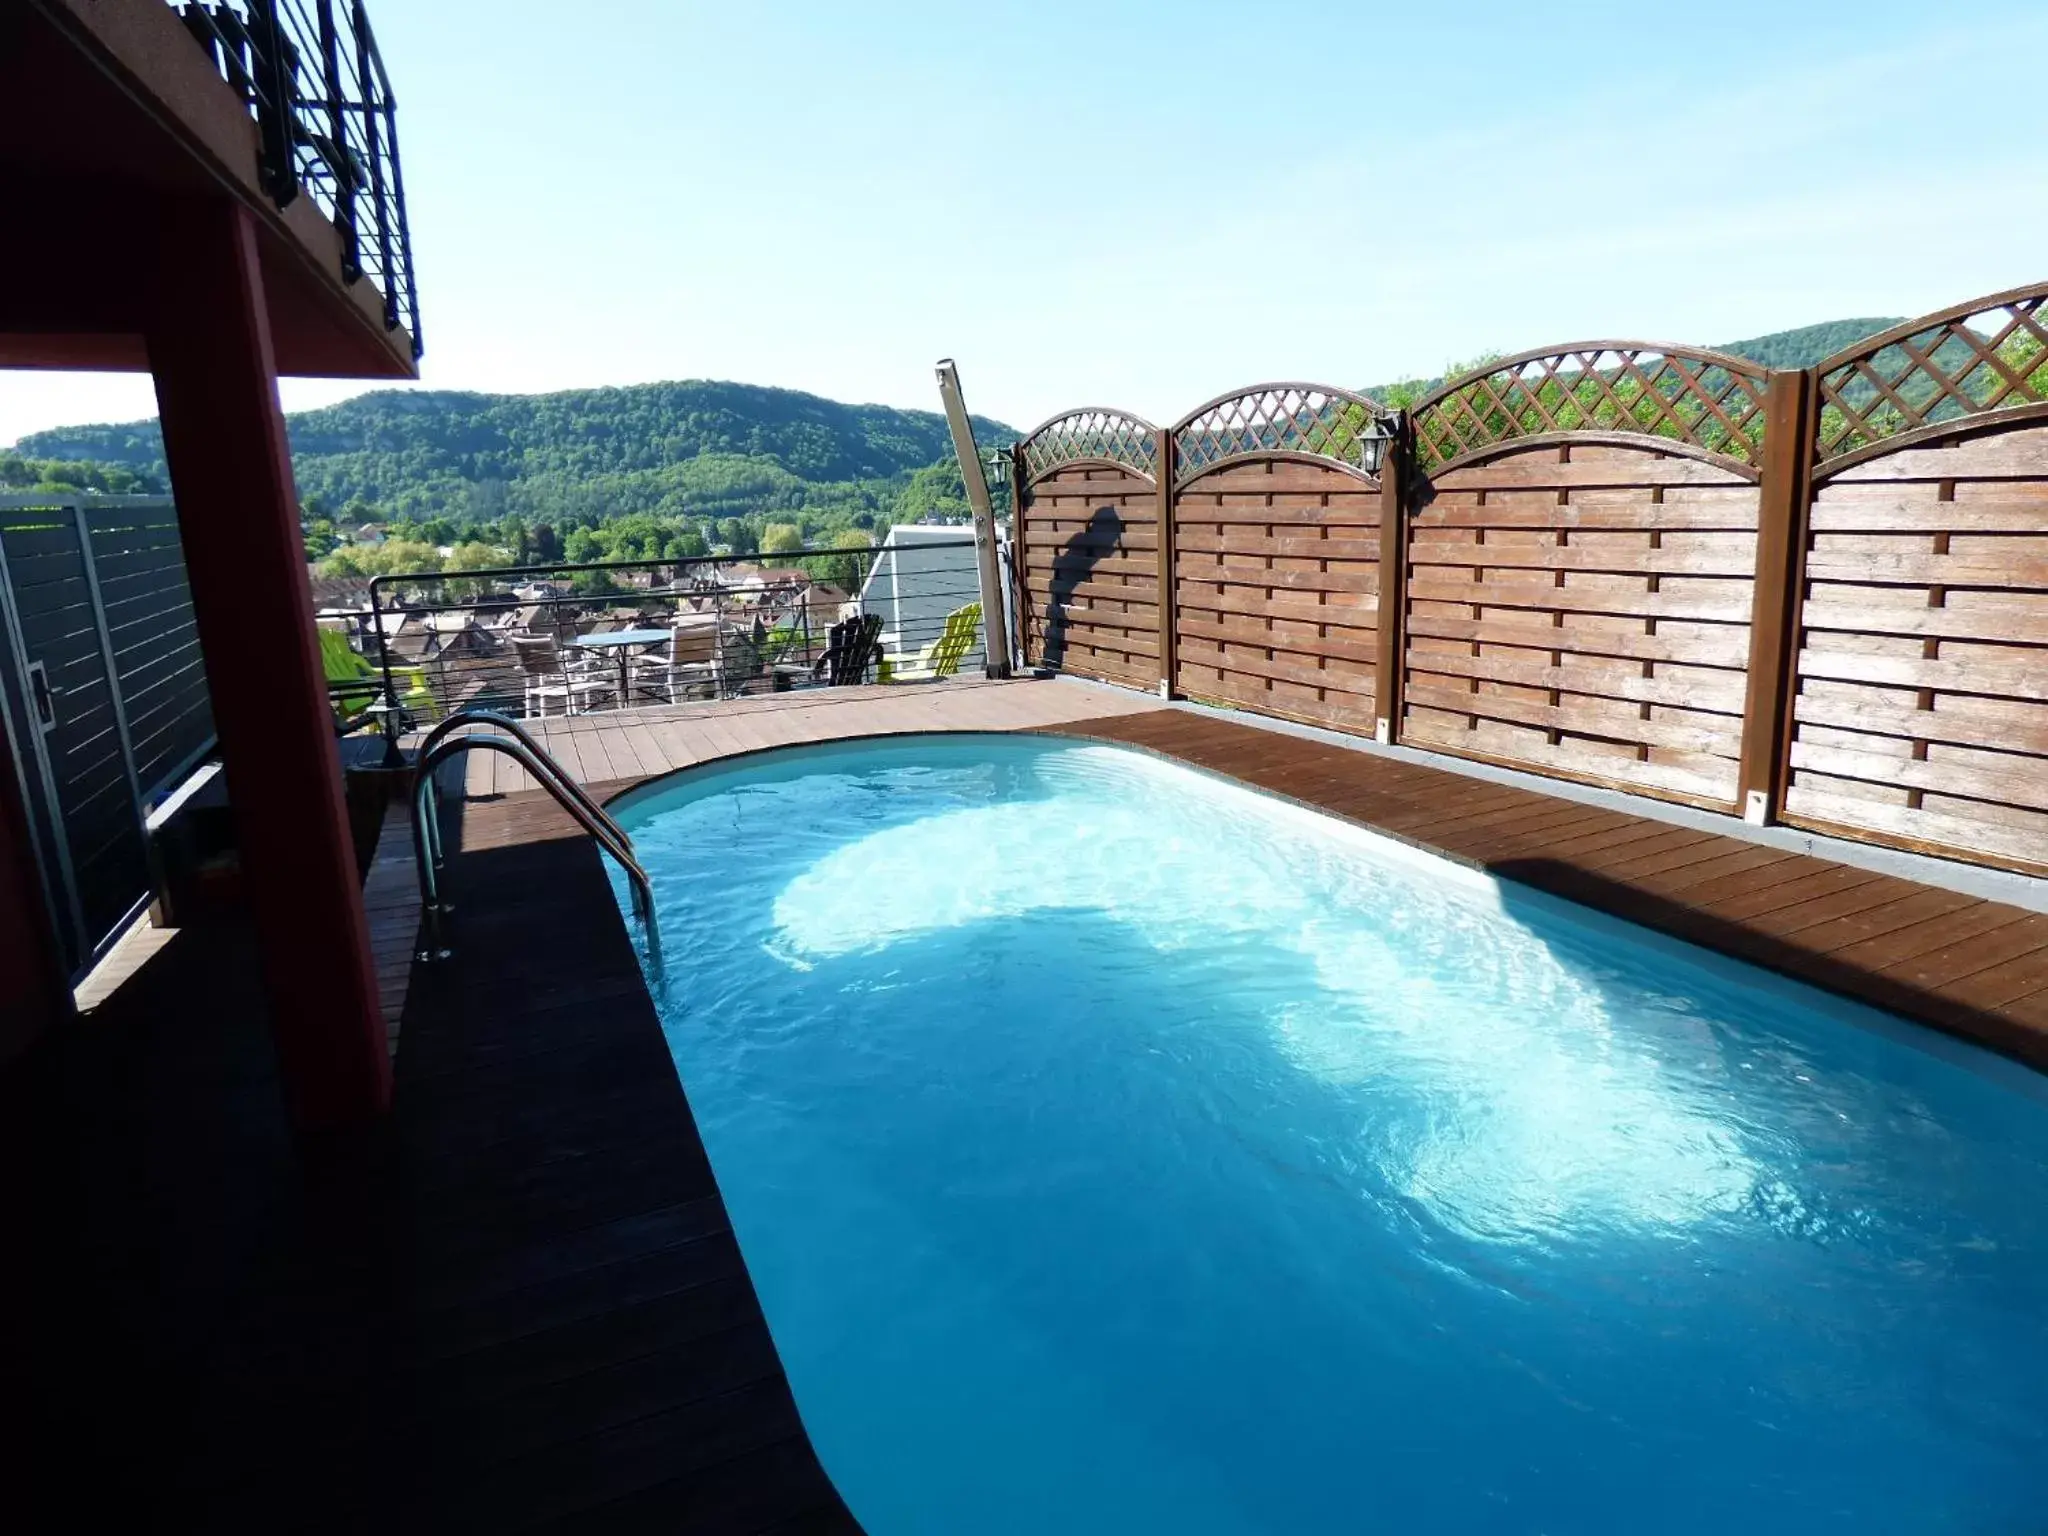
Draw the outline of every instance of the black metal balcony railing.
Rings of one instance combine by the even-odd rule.
[[[396,105],[362,0],[240,0],[234,4],[193,3],[173,6],[225,79],[241,95],[259,126],[262,173],[268,192],[281,209],[305,192],[326,213],[342,236],[342,276],[349,284],[369,276],[383,294],[385,326],[408,329],[415,358],[423,349],[397,134]]]
[[[815,549],[759,558],[726,556],[513,567],[470,572],[383,576],[371,581],[365,610],[323,612],[322,625],[345,636],[355,658],[331,657],[329,693],[344,731],[383,725],[392,736],[466,708],[489,708],[515,717],[592,714],[859,682],[913,683],[982,670],[984,640],[974,540],[963,536],[852,550]],[[1006,617],[998,614],[995,634],[1005,646]]]

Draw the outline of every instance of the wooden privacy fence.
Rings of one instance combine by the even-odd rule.
[[[2044,285],[1992,296],[1905,324],[1804,370],[1768,372],[1742,359],[1691,348],[1612,340],[1520,353],[1449,381],[1404,413],[1330,385],[1267,384],[1218,396],[1167,428],[1107,407],[1062,413],[1016,445],[1018,611],[1032,664],[1731,813],[2039,873],[2048,871],[2048,318]]]

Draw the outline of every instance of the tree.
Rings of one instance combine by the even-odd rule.
[[[579,527],[570,532],[562,546],[564,562],[570,564],[582,564],[603,560],[608,555],[598,536],[591,529]]]
[[[802,529],[797,525],[785,523],[770,523],[764,527],[759,544],[759,551],[765,555],[789,554],[799,552],[805,547]]]
[[[324,519],[315,519],[307,523],[303,531],[303,540],[308,560],[317,560],[335,551],[341,542],[332,524]]]
[[[728,517],[720,520],[717,526],[717,541],[736,554],[753,553],[757,547],[756,537],[749,525],[737,517]]]
[[[504,564],[504,556],[501,550],[477,541],[458,544],[441,563],[443,574],[487,569]],[[489,584],[480,580],[449,582],[445,589],[449,597],[456,601],[472,601],[483,594]]]
[[[849,592],[856,591],[863,581],[871,562],[867,554],[873,547],[869,535],[861,529],[842,529],[831,538],[831,546],[838,554],[811,556],[800,562],[814,580],[832,583]]]
[[[897,521],[916,522],[928,517],[954,518],[972,515],[957,460],[946,458],[916,471],[896,505],[895,514]]]

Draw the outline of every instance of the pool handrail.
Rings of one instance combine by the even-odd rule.
[[[446,959],[453,953],[445,943],[444,920],[451,909],[440,892],[439,870],[444,862],[439,835],[434,774],[443,762],[463,752],[482,749],[503,753],[521,764],[624,870],[632,890],[635,910],[646,932],[650,962],[659,969],[659,939],[651,884],[627,835],[528,733],[510,721],[486,711],[470,711],[466,720],[452,717],[435,730],[415,763],[413,841],[426,935],[415,957],[426,964]],[[505,734],[492,731],[452,735],[452,727],[457,723],[511,726]]]
[[[473,707],[453,712],[434,726],[422,739],[417,752],[420,761],[459,727],[481,723],[512,737],[541,761],[557,778],[562,788],[578,801],[587,820],[595,821],[608,831],[615,842],[630,852],[631,840],[603,808],[518,721],[496,710]],[[440,827],[440,791],[435,783],[428,801],[427,833],[430,850],[437,869],[445,867],[445,855]],[[432,784],[431,773],[424,777]]]

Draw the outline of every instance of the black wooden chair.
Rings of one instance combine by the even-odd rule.
[[[813,679],[834,686],[860,684],[869,666],[878,658],[880,646],[881,615],[871,613],[848,618],[831,627],[826,651],[813,666]]]

